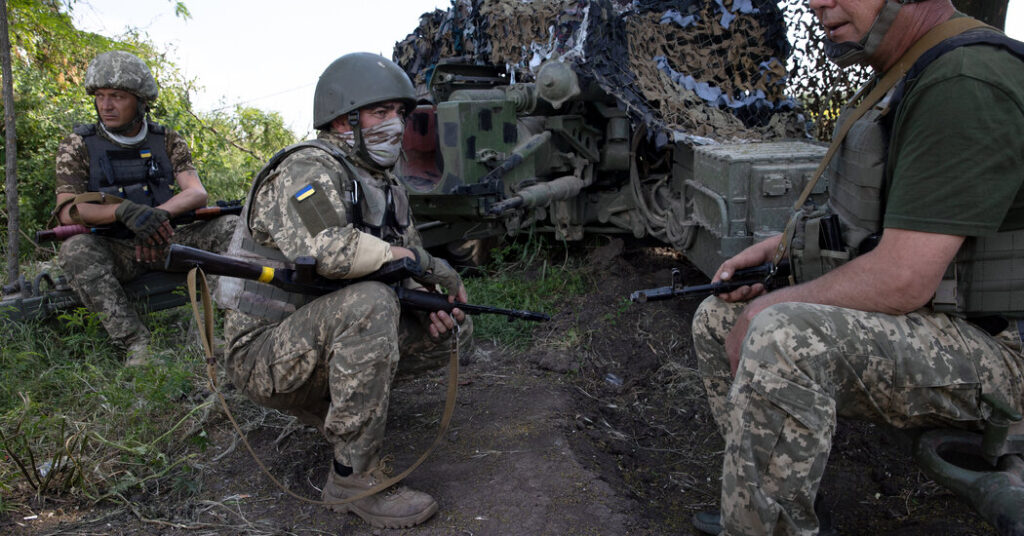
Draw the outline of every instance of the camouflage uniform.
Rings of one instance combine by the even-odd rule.
[[[899,316],[810,303],[780,303],[764,309],[752,320],[742,344],[736,377],[732,379],[724,341],[747,303],[728,303],[712,296],[700,305],[693,322],[694,344],[710,407],[725,441],[721,502],[724,533],[816,535],[819,524],[812,507],[830,450],[837,417],[853,417],[902,428],[954,428],[979,430],[990,411],[981,400],[982,393],[996,395],[1018,411],[1024,406],[1024,357],[1021,352],[1019,300],[1000,310],[977,309],[976,316],[1010,316],[1007,329],[993,336],[969,321],[927,307]],[[1021,63],[1016,57],[992,47],[964,46],[935,57],[909,83],[900,105],[888,99],[855,123],[829,169],[842,171],[829,176],[830,210],[839,217],[846,244],[862,244],[851,229],[871,233],[887,228],[966,237],[961,253],[977,240],[1001,237],[1020,228],[1021,207],[1020,138],[1002,136],[981,117],[993,117],[992,124],[1018,132],[1024,124]],[[1020,260],[1019,251],[1003,249],[989,277],[1003,277]],[[951,150],[943,141],[955,138],[960,147],[986,147],[974,159]],[[987,148],[990,139],[1005,139],[1006,151]],[[798,266],[800,248],[790,247],[792,265]],[[891,122],[877,108],[892,109]],[[963,193],[982,192],[971,199]],[[822,263],[822,272],[835,265]]]
[[[710,407],[726,443],[722,488],[722,517],[728,534],[815,534],[818,526],[812,506],[829,454],[837,416],[861,418],[898,427],[950,427],[978,429],[987,413],[980,401],[981,393],[998,393],[1020,411],[1024,394],[1024,360],[1016,324],[994,337],[961,318],[923,310],[896,316],[807,303],[783,303],[767,308],[754,318],[742,347],[740,365],[733,380],[723,342],[746,303],[728,303],[712,296],[703,302],[695,315],[693,335],[698,364],[709,398]]]
[[[103,324],[114,343],[123,348],[149,340],[149,332],[130,302],[121,284],[150,271],[163,269],[161,263],[142,263],[135,260],[135,242],[131,239],[119,239],[89,234],[80,234],[65,240],[60,247],[58,261],[69,282],[88,310],[100,314]],[[56,159],[56,194],[80,194],[87,192],[90,158],[82,136],[73,132],[59,144]],[[176,227],[172,242],[213,251],[223,251],[229,242],[237,216],[224,216],[213,220]],[[173,174],[195,170],[186,141],[173,130],[167,129],[166,150],[173,167]]]
[[[443,365],[449,356],[450,340],[433,341],[425,327],[430,323],[425,313],[401,310],[395,292],[383,284],[363,281],[310,301],[279,323],[230,309],[226,314],[225,335],[229,344],[224,365],[233,383],[258,404],[291,412],[307,424],[318,426],[332,444],[336,460],[361,474],[372,468],[382,444],[391,384],[397,371],[411,372]],[[349,223],[352,206],[346,193],[352,191],[352,180],[335,159],[320,149],[304,148],[288,156],[250,199],[252,237],[258,244],[280,250],[288,259],[306,255],[316,257],[318,274],[331,278],[356,277],[380,267],[391,244],[406,246],[421,244],[419,236],[412,224],[397,234],[380,239]],[[289,202],[294,193],[308,184],[325,197],[336,214],[327,216],[335,222],[313,236]],[[402,187],[390,172],[369,172],[338,133],[321,132],[318,138],[341,148],[365,183]],[[460,347],[466,349],[473,325],[467,317],[460,330]]]

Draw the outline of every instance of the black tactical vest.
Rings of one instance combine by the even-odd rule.
[[[87,188],[89,192],[102,192],[150,206],[158,206],[173,197],[174,172],[166,149],[166,140],[165,128],[150,121],[146,137],[134,147],[123,147],[98,134],[98,128],[95,124],[75,126],[74,132],[82,137],[89,154],[89,178]]]

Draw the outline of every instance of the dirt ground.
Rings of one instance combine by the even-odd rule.
[[[0,533],[16,535],[319,535],[627,535],[695,534],[689,523],[694,512],[717,507],[723,444],[710,417],[696,370],[688,327],[697,302],[677,301],[631,305],[627,297],[634,290],[668,284],[672,267],[682,268],[689,282],[703,282],[702,276],[670,250],[612,243],[589,253],[593,288],[586,295],[568,299],[552,322],[536,326],[534,345],[525,352],[513,352],[484,343],[463,359],[456,411],[450,428],[433,454],[406,482],[435,496],[442,510],[424,525],[406,531],[373,529],[352,515],[338,515],[286,495],[265,477],[220,415],[210,418],[208,447],[195,462],[197,490],[154,489],[134,496],[135,507],[48,502],[35,510],[19,511],[0,521]],[[996,532],[957,498],[924,476],[910,458],[907,439],[865,423],[841,422],[822,487],[838,534],[927,536],[992,534]],[[331,453],[317,432],[279,413],[262,411],[236,395],[229,397],[260,457],[289,490],[318,500]],[[392,397],[385,450],[393,455],[396,472],[408,467],[433,440],[443,406],[446,378],[440,371],[397,384]]]

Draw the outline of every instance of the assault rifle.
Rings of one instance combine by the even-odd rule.
[[[117,238],[128,238],[132,233],[122,224],[116,223],[112,225],[91,227],[78,224],[60,226],[49,229],[36,231],[35,240],[37,244],[50,241],[62,241],[75,235],[89,233]],[[241,213],[242,205],[241,199],[230,201],[217,201],[215,206],[204,207],[183,213],[171,219],[171,223],[176,226],[199,221],[211,220],[224,215],[237,215]]]
[[[445,294],[407,289],[398,285],[402,280],[423,275],[419,265],[411,259],[405,258],[386,263],[378,270],[358,279],[342,280],[324,278],[315,273],[315,260],[311,257],[298,257],[292,267],[277,269],[234,257],[218,254],[195,248],[175,244],[170,246],[165,261],[165,268],[169,271],[182,271],[200,266],[207,274],[255,280],[271,284],[287,291],[311,295],[324,295],[359,281],[379,281],[393,286],[403,307],[424,311],[452,311],[455,307],[467,314],[494,314],[507,316],[510,322],[513,318],[535,321],[548,321],[551,317],[542,313],[455,302],[451,303]]]
[[[788,262],[783,262],[775,270],[773,263],[769,262],[758,266],[737,270],[729,280],[706,284],[689,286],[683,286],[681,282],[681,272],[677,269],[672,269],[672,284],[668,286],[635,291],[630,296],[631,301],[636,302],[659,301],[677,297],[686,298],[698,298],[730,292],[747,285],[763,284],[768,291],[787,285],[790,272]]]

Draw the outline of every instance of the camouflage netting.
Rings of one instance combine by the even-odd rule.
[[[642,0],[627,2],[606,0],[454,0],[451,9],[424,14],[418,29],[395,47],[394,58],[420,86],[427,83],[433,67],[440,59],[461,57],[472,63],[506,65],[514,81],[529,82],[542,61],[553,59],[570,62],[581,77],[596,81],[604,91],[614,96],[635,121],[644,123],[650,132],[726,141],[804,137],[822,132],[827,136],[837,103],[847,96],[853,83],[828,66],[820,52],[821,35],[803,0]],[[798,46],[811,53],[793,54],[787,32]]]

